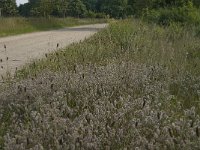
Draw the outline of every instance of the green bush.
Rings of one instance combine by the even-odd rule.
[[[86,17],[91,18],[96,18],[96,14],[94,12],[90,11],[89,10],[86,14]]]
[[[96,18],[109,18],[109,16],[108,16],[104,13],[96,13]]]
[[[194,7],[192,3],[187,3],[187,4],[181,7],[174,7],[168,8],[154,9],[150,10],[146,9],[144,12],[144,19],[145,19],[150,22],[154,22],[163,25],[168,25],[172,23],[170,22],[174,22],[184,24],[194,24],[196,25],[200,23],[200,10],[195,7]]]
[[[90,18],[95,18],[100,19],[104,18],[105,20],[105,18],[109,19],[109,15],[108,17],[105,13],[96,13],[92,11],[88,11],[85,15],[85,17]]]

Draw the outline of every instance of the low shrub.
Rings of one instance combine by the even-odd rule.
[[[196,25],[200,23],[200,10],[193,6],[192,3],[188,3],[188,4],[181,7],[177,7],[163,8],[150,10],[146,9],[144,12],[144,19],[146,19],[148,21],[157,23],[161,25],[168,25],[172,22],[174,22],[184,24],[194,24]]]

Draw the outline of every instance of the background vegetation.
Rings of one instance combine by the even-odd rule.
[[[108,21],[105,19],[97,19],[93,18],[89,19],[85,18],[81,19],[75,18],[69,18],[71,17],[65,18],[57,18],[53,17],[46,19],[48,18],[32,18],[14,17],[11,17],[7,18],[0,18],[0,37],[11,35],[26,33],[31,32],[39,31],[43,31],[52,29],[56,29],[65,27],[69,27],[79,25],[91,24],[96,23],[104,23]]]
[[[174,21],[180,23],[199,24],[200,20],[199,13],[200,13],[199,9],[200,3],[198,0],[108,0],[48,0],[29,0],[29,2],[23,5],[19,5],[18,9],[14,0],[1,0],[0,5],[2,8],[2,12],[3,16],[8,16],[19,15],[28,17],[32,16],[41,16],[49,18],[50,16],[63,17],[70,16],[84,18],[82,17],[97,18],[104,18],[108,17],[121,18],[126,18],[130,16],[141,17],[154,22],[167,25]]]

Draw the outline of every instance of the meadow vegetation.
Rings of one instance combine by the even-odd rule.
[[[65,27],[69,27],[73,26],[90,24],[101,23],[105,23],[106,21],[106,19],[94,19],[96,18],[90,19],[85,18],[83,19],[73,18],[67,17],[69,18],[57,18],[53,17],[47,18],[31,18],[15,17],[12,17],[8,18],[0,18],[0,37],[6,36],[19,34],[26,33],[34,32],[39,31],[44,31],[48,30],[57,29]]]
[[[191,1],[187,3],[186,3],[183,5],[176,7],[178,6],[169,7],[165,8],[161,8],[147,9],[149,8],[144,9],[143,14],[144,21],[145,20],[149,22],[153,22],[162,25],[168,25],[171,23],[178,23],[184,25],[199,25],[200,23],[200,9],[194,6],[194,5]]]
[[[194,149],[198,149],[200,145],[200,52],[200,48],[198,27],[192,26],[185,26],[174,23],[171,23],[165,27],[154,24],[148,24],[138,20],[130,19],[111,23],[109,27],[90,38],[77,44],[73,44],[67,48],[63,49],[51,54],[46,54],[46,58],[34,62],[30,65],[15,73],[15,82],[4,85],[4,90],[0,90],[0,147],[7,149],[109,149]]]

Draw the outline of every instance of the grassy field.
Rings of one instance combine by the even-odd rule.
[[[147,24],[138,20],[125,20],[111,23],[109,27],[89,39],[78,44],[74,44],[67,48],[46,56],[43,60],[37,61],[21,70],[16,73],[16,82],[8,84],[5,89],[0,92],[0,142],[3,147],[9,149],[27,149],[31,148],[46,149],[129,149],[135,148],[140,149],[198,149],[200,144],[200,76],[200,47],[199,38],[195,28],[188,28],[179,26],[174,24],[168,27],[161,27],[154,24]]]
[[[54,29],[62,28],[64,27],[68,27],[80,25],[90,24],[99,23],[105,23],[106,21],[106,19],[86,19],[68,18],[64,18],[66,19],[60,18],[48,18],[50,19],[44,18],[27,18],[17,17],[15,18],[0,18],[0,37],[19,34],[32,32],[49,30]]]

